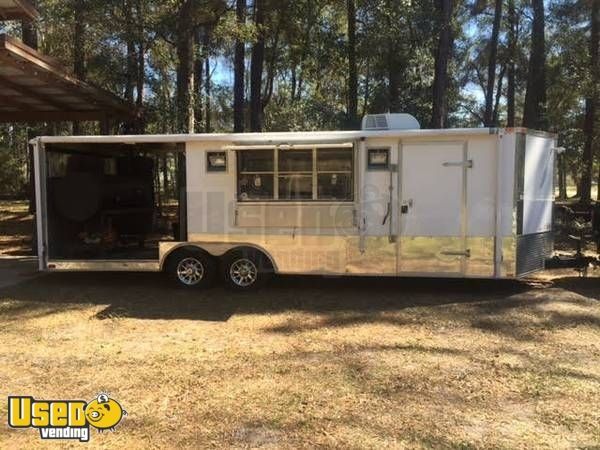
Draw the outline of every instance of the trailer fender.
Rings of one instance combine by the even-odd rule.
[[[204,242],[184,242],[180,243],[160,243],[160,271],[164,270],[168,258],[177,251],[186,248],[197,248],[203,250],[216,258],[220,258],[231,251],[242,249],[254,249],[264,254],[269,260],[273,269],[274,273],[278,273],[278,268],[272,255],[265,249],[259,245],[247,243],[226,243]]]

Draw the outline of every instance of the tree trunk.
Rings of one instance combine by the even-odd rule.
[[[493,111],[492,122],[496,127],[499,123],[499,115],[500,103],[502,95],[503,84],[506,70],[506,66],[503,66],[499,74],[498,79],[495,98]]]
[[[558,160],[557,164],[558,168],[558,173],[559,195],[559,200],[566,200],[567,198],[566,172],[565,162],[564,159],[564,154],[558,155]]]
[[[22,42],[26,45],[36,50],[38,49],[38,41],[37,28],[35,22],[28,20],[23,20],[21,23],[22,38]],[[29,2],[33,7],[37,7],[38,0],[30,0]]]
[[[74,32],[73,45],[74,73],[77,78],[82,81],[86,81],[85,52],[85,4],[84,0],[75,0],[74,5]],[[73,127],[73,134],[77,135],[81,133],[79,121],[74,121],[72,125]]]
[[[591,203],[591,192],[594,155],[595,133],[596,112],[598,108],[598,83],[600,83],[599,48],[600,26],[600,0],[592,0],[591,23],[591,30],[589,46],[590,60],[591,85],[589,91],[589,96],[585,102],[586,111],[584,124],[585,142],[583,154],[581,181],[580,203],[587,205]]]
[[[252,48],[251,63],[250,121],[251,131],[256,132],[262,131],[262,117],[263,113],[262,102],[262,80],[264,61],[265,44],[264,25],[264,0],[255,0],[254,9],[254,19],[258,34],[257,39]]]
[[[145,22],[144,3],[142,0],[136,0],[137,22],[138,27],[137,34],[137,39],[138,43],[137,48],[137,66],[136,89],[136,125],[135,130],[137,134],[143,134],[145,131],[145,120],[142,115],[145,81],[145,54],[146,50],[145,46],[144,33]]]
[[[85,21],[85,4],[84,0],[75,0],[74,5],[74,37],[73,44],[74,72],[75,76],[81,81],[85,81],[86,77],[85,59],[85,30],[86,26]]]
[[[36,211],[36,195],[35,190],[34,163],[34,157],[33,146],[27,145],[28,157],[30,165],[29,178],[29,184],[28,188],[29,192],[29,213],[34,214]],[[21,23],[22,39],[23,43],[36,50],[38,49],[38,45],[37,28],[34,22],[23,20]],[[35,137],[31,129],[28,127],[28,142]],[[33,244],[33,249],[34,253],[38,250],[35,241]],[[31,2],[32,6],[37,6],[37,1],[33,0]],[[32,234],[36,237],[36,229],[34,225]]]
[[[452,22],[453,0],[438,0],[437,3],[439,19],[439,37],[437,50],[435,60],[435,73],[433,87],[433,103],[432,108],[431,129],[443,128],[447,127],[448,107],[447,92],[449,83],[448,76],[448,64],[451,57],[453,44]]]
[[[503,0],[495,0],[495,6],[494,19],[492,31],[492,35],[490,41],[490,53],[488,67],[487,85],[485,103],[484,126],[489,127],[495,126],[493,119],[494,97],[494,91],[496,71],[498,43],[502,14],[502,8]]]
[[[281,32],[283,15],[281,15],[276,29],[274,33],[273,43],[269,51],[270,55],[266,71],[265,87],[262,99],[262,112],[266,108],[271,100],[274,90],[274,86],[276,71],[276,67],[280,36]]]
[[[211,84],[210,61],[210,55],[209,51],[210,47],[210,43],[211,29],[207,25],[203,40],[204,53],[205,57],[205,75],[204,79],[205,93],[205,133],[212,133],[211,118]]]
[[[531,52],[529,62],[527,86],[524,110],[523,125],[524,127],[542,130],[547,129],[546,120],[546,80],[545,67],[546,63],[545,44],[545,19],[544,4],[543,0],[532,0],[534,15],[533,14],[532,37]]]
[[[356,52],[356,7],[355,0],[347,0],[348,39],[348,92],[347,127],[354,130],[358,125],[358,72]]]
[[[291,91],[290,98],[292,102],[295,101],[297,85],[297,73],[296,66],[292,61],[291,74]]]
[[[369,56],[366,59],[366,71],[364,83],[364,94],[362,110],[362,116],[364,117],[367,113],[369,106],[370,94],[371,72],[371,62]]]
[[[194,109],[194,27],[193,19],[194,0],[185,0],[182,5],[178,13],[177,26],[178,33],[177,38],[177,54],[178,58],[177,77],[177,131],[180,133],[193,133],[195,120]]]
[[[204,48],[203,41],[203,33],[205,33],[202,27],[197,27],[194,38],[196,46],[194,66],[194,75],[195,83],[194,81],[195,95],[195,116],[197,120],[195,122],[195,131],[199,133],[203,131],[202,121],[203,115],[203,100],[202,102],[204,88],[205,54],[206,49]]]
[[[597,182],[597,196],[596,200],[599,204],[600,202],[600,165],[599,163],[599,168]],[[600,161],[600,154],[598,158]]]
[[[244,112],[245,108],[245,42],[238,38],[235,45],[234,68],[234,133],[240,133],[244,132],[245,124],[245,116]],[[238,28],[244,28],[246,20],[246,0],[236,0],[236,15]]]
[[[388,86],[389,92],[389,109],[391,113],[401,112],[400,91],[400,84],[401,68],[399,62],[398,63],[397,49],[391,46],[387,56],[389,84]]]
[[[125,33],[126,55],[126,70],[125,89],[124,96],[127,103],[133,108],[134,102],[135,81],[137,77],[137,56],[135,34],[135,23],[133,7],[133,0],[126,0],[123,2],[125,21]],[[134,134],[135,124],[132,120],[128,120],[125,124],[125,134]]]
[[[594,98],[590,97],[585,100],[585,116],[584,127],[585,141],[582,159],[580,191],[580,204],[589,205],[591,201],[592,175],[594,155],[594,126],[596,111],[596,103]]]
[[[507,127],[515,127],[515,82],[517,50],[517,17],[515,9],[515,0],[509,0],[508,5],[508,19],[509,23],[508,44],[508,49],[509,57],[507,71]]]

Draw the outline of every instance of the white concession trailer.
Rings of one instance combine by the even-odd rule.
[[[544,268],[544,261],[553,251],[554,169],[557,149],[555,135],[519,128],[421,130],[413,117],[399,113],[366,116],[361,131],[139,136],[42,137],[31,141],[35,148],[39,268],[44,271],[166,271],[184,287],[208,286],[220,274],[233,288],[247,289],[261,284],[270,273],[291,274],[489,278],[517,278]],[[171,172],[169,201],[156,194],[168,177]]]

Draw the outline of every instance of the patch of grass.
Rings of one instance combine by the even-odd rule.
[[[45,398],[91,398],[104,389],[114,395],[130,413],[115,433],[92,436],[90,447],[284,448],[321,447],[350,448],[554,448],[598,445],[600,390],[600,306],[597,299],[600,280],[560,279],[540,285],[527,283],[437,280],[434,290],[429,280],[277,278],[272,286],[257,293],[237,295],[221,289],[193,292],[174,290],[157,274],[53,274],[0,290],[0,398],[12,393]],[[31,430],[10,430],[0,424],[0,448],[43,448],[37,433]],[[5,405],[0,403],[0,413],[6,415]]]
[[[0,201],[0,255],[16,256],[31,255],[31,251],[33,226],[33,217],[28,210],[28,202],[24,201]]]

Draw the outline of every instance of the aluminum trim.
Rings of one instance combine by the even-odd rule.
[[[518,229],[522,228],[523,218],[523,208],[519,209],[519,204],[524,193],[525,162],[527,147],[527,135],[522,133],[517,133],[515,147],[514,187],[513,198],[513,235],[517,237],[520,233]]]
[[[468,244],[472,254],[466,263],[465,273],[455,270],[457,260],[466,258],[441,255],[440,251],[456,249],[462,241],[460,237],[439,237],[401,238],[407,253],[403,261],[402,270],[398,272],[397,243],[390,243],[387,236],[370,236],[365,239],[365,252],[360,251],[358,236],[332,236],[310,235],[292,237],[288,235],[274,236],[255,235],[255,236],[244,235],[226,236],[214,234],[196,234],[191,236],[191,241],[184,243],[160,243],[160,268],[164,267],[165,261],[171,253],[181,247],[190,246],[201,248],[214,256],[219,257],[236,247],[252,247],[264,252],[271,260],[277,273],[327,275],[364,274],[375,276],[384,274],[408,276],[407,274],[420,273],[432,277],[454,274],[467,277],[476,276],[493,278],[493,237],[468,237]]]
[[[494,210],[494,277],[500,277],[501,271],[501,265],[503,258],[503,252],[501,232],[502,228],[501,199],[501,195],[503,185],[501,173],[501,155],[504,133],[500,132],[497,137],[494,156],[495,175]]]
[[[160,265],[158,260],[142,260],[138,261],[124,260],[107,260],[85,261],[51,261],[48,261],[48,267],[47,271],[66,271],[77,272],[81,271],[100,272],[160,272]]]
[[[398,144],[397,165],[398,169],[397,182],[397,207],[398,221],[396,243],[396,273],[400,273],[401,269],[401,260],[400,262],[402,241],[401,237],[403,233],[403,226],[405,223],[402,216],[403,194],[403,167],[404,145],[403,140],[399,140]]]
[[[553,198],[553,203],[551,219],[551,242],[552,254],[555,250],[555,238],[556,204],[556,200],[557,196],[556,193],[558,186],[558,166],[559,152],[557,149],[558,140],[554,138],[553,145],[553,155],[554,159],[553,164],[553,178],[552,176],[553,184],[552,188]]]
[[[365,160],[359,157],[361,153],[365,154],[367,146],[365,140],[360,140],[357,155],[357,178],[359,183],[357,197],[357,203],[359,212],[358,217],[359,245],[359,251],[363,254],[365,251],[366,227],[366,218],[364,214],[365,180],[366,167],[364,166]]]
[[[345,142],[369,138],[409,138],[463,136],[481,136],[490,134],[490,128],[454,128],[456,129],[406,130],[366,131],[341,131],[266,133],[224,134],[189,134],[155,135],[98,136],[72,136],[68,137],[54,136],[41,136],[41,143],[167,143],[208,142],[225,142],[237,145],[250,145],[254,144],[267,145],[298,143],[324,143]]]
[[[47,212],[46,206],[47,202],[45,185],[47,176],[45,151],[39,137],[33,145],[34,161],[34,175],[36,202],[36,220],[37,240],[38,262],[38,270],[43,271],[47,268],[48,250]]]
[[[533,136],[548,138],[557,139],[559,134],[539,130],[531,129],[523,127],[513,127],[511,128],[506,128],[503,130],[507,133],[521,133],[526,135]]]
[[[461,259],[461,273],[466,273],[467,259],[471,256],[468,247],[467,237],[468,233],[468,173],[472,165],[470,167],[467,163],[469,160],[469,144],[467,140],[463,144],[463,153],[462,176],[462,196],[461,215],[462,213],[461,222],[461,231],[463,243],[462,251],[463,255]]]

